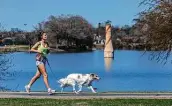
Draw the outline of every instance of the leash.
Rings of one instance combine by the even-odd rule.
[[[52,74],[53,74],[53,77],[56,81],[57,79],[56,80],[57,77],[55,75],[55,73],[53,71],[47,58],[46,59],[47,63]]]

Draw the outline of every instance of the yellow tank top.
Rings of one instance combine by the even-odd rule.
[[[42,43],[43,42],[39,42],[41,43],[39,47],[38,46],[38,51],[42,53],[44,57],[45,56],[46,58],[48,51],[48,47],[44,47]]]

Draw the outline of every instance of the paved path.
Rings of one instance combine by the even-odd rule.
[[[31,95],[29,95],[25,92],[0,92],[0,98],[33,98],[40,99],[44,98],[59,99],[95,99],[93,98],[98,99],[104,98],[107,99],[172,99],[172,93],[100,93],[94,94],[90,93],[86,93],[76,94],[78,95],[71,93],[68,92],[64,93],[60,93],[58,92],[53,95],[48,95],[47,92],[32,92]]]

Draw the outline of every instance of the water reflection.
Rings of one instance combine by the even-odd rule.
[[[110,71],[113,59],[114,58],[104,58],[105,66],[106,71],[109,72]]]

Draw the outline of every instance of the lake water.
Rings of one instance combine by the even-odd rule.
[[[52,54],[48,54],[49,62],[54,73],[54,77],[48,66],[47,67],[49,78],[50,86],[58,91],[60,91],[59,85],[57,84],[56,80],[66,76],[71,73],[94,73],[98,74],[102,80],[93,82],[93,86],[96,87],[98,92],[117,91],[145,91],[172,91],[172,68],[170,62],[165,65],[155,62],[157,61],[153,61],[147,60],[150,54],[149,52],[143,55],[143,51],[135,51],[117,50],[114,54],[114,60],[112,60],[110,69],[106,71],[105,61],[103,55],[103,51],[96,51],[84,53],[74,53]],[[24,87],[30,80],[36,72],[35,59],[35,54],[32,54],[21,52],[11,54],[14,66],[10,70],[18,71],[18,73],[14,80],[9,80],[4,82],[7,87],[13,90],[24,91]],[[45,91],[46,89],[45,85],[44,85],[42,77],[32,86],[32,91]],[[71,88],[67,88],[66,91],[71,91]],[[82,89],[85,91],[90,91],[85,88]]]

